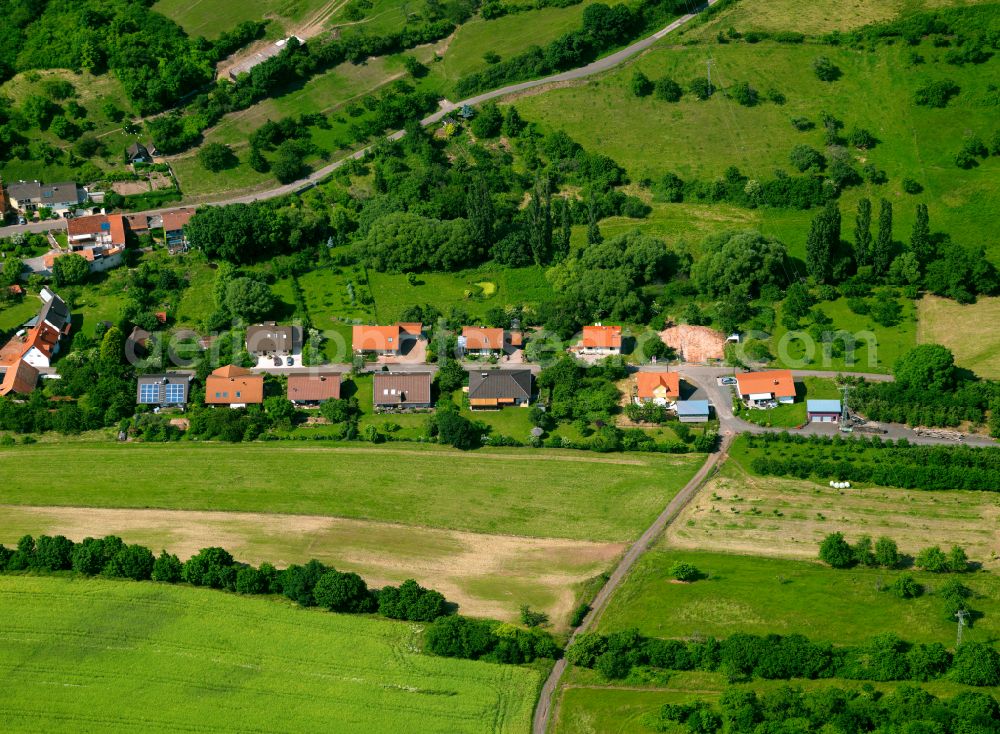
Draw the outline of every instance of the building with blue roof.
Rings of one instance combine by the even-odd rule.
[[[838,421],[841,415],[841,401],[836,399],[811,399],[807,401],[807,418],[809,422],[829,423],[833,423]]]
[[[683,423],[696,423],[708,421],[710,413],[710,406],[708,400],[682,400],[675,403],[675,408],[679,421]]]

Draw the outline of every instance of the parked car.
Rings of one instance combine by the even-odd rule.
[[[733,377],[723,377],[718,381],[723,385],[737,385],[738,383],[737,379]]]
[[[289,355],[286,359],[285,365],[290,367],[294,365],[294,359],[290,356]]]

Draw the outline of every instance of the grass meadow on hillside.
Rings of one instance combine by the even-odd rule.
[[[5,682],[3,716],[5,732],[96,730],[109,732],[226,731],[255,730],[365,732],[436,731],[502,733],[526,730],[540,673],[531,669],[433,657],[419,653],[419,625],[303,610],[281,600],[246,598],[209,590],[144,583],[3,575],[0,579],[0,613],[6,621],[0,653],[0,668],[18,673]]]
[[[622,542],[637,537],[669,500],[690,478],[704,459],[701,455],[628,454],[604,457],[585,452],[480,449],[471,453],[419,446],[368,448],[313,445],[291,446],[150,445],[120,446],[74,444],[34,446],[0,451],[0,461],[58,463],[74,467],[73,483],[39,485],[23,473],[15,473],[6,480],[3,497],[6,504],[244,511],[338,516],[480,532]]]
[[[278,31],[295,25],[326,5],[334,5],[326,0],[242,0],[214,0],[208,3],[185,0],[158,0],[153,9],[177,22],[189,35],[196,36],[200,35],[210,39],[217,37],[222,32],[231,30],[244,21],[272,20],[271,36],[282,37]]]
[[[891,632],[911,642],[939,642],[950,647],[955,639],[955,620],[944,610],[944,603],[933,591],[949,578],[938,574],[911,572],[926,591],[918,599],[901,599],[887,589],[902,571],[859,568],[840,571],[815,562],[672,549],[662,546],[642,558],[601,617],[599,629],[607,633],[636,626],[645,635],[669,638],[685,638],[695,635],[724,637],[737,632],[757,634],[797,634],[838,644],[860,644],[876,633]],[[977,593],[970,606],[983,614],[965,633],[965,640],[990,641],[1000,635],[1000,578],[982,571],[960,579]],[[694,564],[707,577],[689,584],[671,583],[670,566],[678,560]]]
[[[993,158],[970,170],[959,169],[952,159],[967,132],[988,138],[997,126],[989,83],[1000,71],[1000,57],[979,65],[959,67],[938,62],[944,51],[925,43],[916,48],[928,61],[920,66],[908,66],[909,46],[881,46],[870,52],[815,44],[791,45],[770,42],[670,46],[667,39],[648,53],[604,76],[522,97],[515,102],[524,118],[566,130],[587,149],[599,149],[626,167],[634,180],[658,179],[671,170],[683,178],[716,179],[732,164],[752,178],[768,177],[775,168],[789,170],[788,153],[799,142],[822,149],[822,111],[844,120],[846,131],[856,125],[872,131],[880,141],[872,151],[854,154],[887,171],[888,184],[866,184],[847,190],[841,198],[845,240],[853,237],[853,211],[859,197],[887,198],[895,203],[895,237],[907,241],[917,202],[928,204],[932,231],[949,232],[957,242],[986,247],[995,257],[1000,254],[991,230],[1000,213],[1000,160]],[[782,106],[767,101],[748,109],[718,93],[705,103],[687,95],[677,104],[633,96],[628,83],[637,68],[653,80],[667,75],[682,83],[705,74],[707,59],[712,59],[712,82],[723,88],[746,79],[763,94],[774,88],[788,99]],[[762,231],[782,238],[793,255],[803,255],[809,213],[762,210],[751,215],[759,218]],[[914,91],[929,79],[954,78],[963,92],[945,109],[920,108],[913,103]],[[815,78],[810,65],[818,55],[828,55],[843,72],[840,80],[828,84]],[[797,133],[788,120],[803,115],[818,125],[816,130]],[[921,183],[925,192],[916,196],[902,193],[900,182],[906,176]]]

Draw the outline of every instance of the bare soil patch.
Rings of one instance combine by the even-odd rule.
[[[720,360],[724,358],[725,337],[719,332],[705,326],[678,325],[666,329],[660,332],[660,338],[669,346],[676,350],[685,362],[703,363],[712,360]]]
[[[876,538],[883,535],[896,539],[903,554],[915,555],[920,549],[936,544],[946,549],[955,543],[965,548],[971,559],[989,568],[1000,567],[1000,499],[994,493],[958,491],[934,492],[885,488],[837,489],[808,481],[770,477],[760,478],[728,470],[706,484],[668,529],[663,540],[672,547],[750,555],[815,559],[820,541],[831,532],[843,532],[850,542],[862,534]]]
[[[413,578],[459,604],[463,613],[514,621],[522,603],[547,613],[559,629],[564,627],[576,601],[574,589],[578,584],[605,571],[624,550],[623,544],[479,534],[319,516],[224,512],[0,506],[0,542],[11,545],[23,534],[61,534],[78,541],[88,536],[118,535],[128,542],[143,543],[158,552],[162,547],[184,559],[210,544],[227,548],[240,561],[256,564],[267,561],[283,566],[316,558],[341,570],[356,571],[373,587]]]

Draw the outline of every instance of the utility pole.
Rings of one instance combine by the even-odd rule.
[[[841,432],[846,432],[851,430],[849,423],[849,414],[848,403],[849,385],[845,384],[839,387],[843,394],[841,406],[842,405],[840,421],[840,428]]]
[[[967,616],[967,611],[963,609],[959,609],[955,615],[958,621],[957,634],[956,649],[961,645],[963,629],[965,625],[965,620]]]

